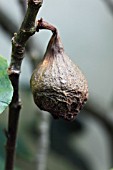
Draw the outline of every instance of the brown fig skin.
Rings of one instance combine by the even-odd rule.
[[[30,83],[34,99],[34,101],[38,107],[42,110],[48,111],[52,114],[54,118],[63,118],[67,120],[74,120],[76,116],[83,106],[86,101],[87,101],[88,95],[88,87],[87,82],[84,76],[80,70],[69,58],[66,54],[65,55],[64,49],[59,36],[57,32],[52,35],[45,54],[43,60],[38,66],[33,73],[31,79]]]

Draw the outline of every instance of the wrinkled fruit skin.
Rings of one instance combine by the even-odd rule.
[[[48,45],[48,47],[43,60],[38,66],[33,73],[30,82],[33,95],[34,99],[34,101],[38,107],[42,110],[48,111],[52,114],[54,118],[63,118],[67,120],[74,120],[76,116],[83,106],[86,101],[87,101],[88,95],[88,87],[87,82],[84,76],[80,70],[69,58],[65,53],[59,36],[57,34],[53,34],[50,41]]]

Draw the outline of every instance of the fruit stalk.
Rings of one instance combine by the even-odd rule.
[[[41,18],[41,19],[37,21],[37,24],[36,31],[39,31],[41,29],[45,29],[50,30],[54,33],[57,33],[57,31],[56,27],[55,27],[47,22],[45,21]]]

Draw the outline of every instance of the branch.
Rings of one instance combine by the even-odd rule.
[[[37,170],[46,170],[47,157],[49,144],[49,132],[50,122],[50,118],[49,113],[45,113],[44,111],[41,111],[41,118],[39,128],[39,135],[40,133],[39,138],[38,147],[37,151],[38,149],[37,158]]]
[[[112,14],[113,14],[113,2],[110,0],[101,0],[105,3],[106,3],[107,6]]]
[[[23,14],[25,14],[25,13],[27,6],[26,1],[24,0],[18,0],[19,5],[20,3],[21,9]]]
[[[13,22],[11,18],[8,17],[10,16],[6,15],[6,14],[2,9],[1,7],[0,10],[0,24],[5,31],[9,33],[10,34],[7,34],[12,36],[17,29],[17,25]]]
[[[90,101],[87,105],[86,103],[86,106],[83,108],[88,112],[86,113],[92,116],[97,119],[104,125],[108,132],[109,133],[113,135],[113,123],[112,119],[108,118],[108,116],[106,116],[108,111],[100,106],[96,103],[95,102],[91,102],[91,99]]]
[[[15,34],[12,40],[12,49],[11,60],[10,65],[8,71],[10,80],[11,80],[14,90],[14,92],[12,100],[9,106],[9,110],[8,127],[7,135],[6,152],[6,159],[5,170],[13,170],[14,166],[14,162],[15,150],[16,140],[18,123],[19,115],[21,107],[21,104],[19,98],[19,77],[21,69],[21,64],[23,59],[23,55],[25,50],[25,47],[26,43],[30,36],[32,36],[35,32],[35,22],[36,16],[41,6],[43,1],[41,0],[29,0],[28,2],[28,6],[26,14],[23,22],[18,32],[18,33]]]
[[[107,116],[106,116],[108,112],[106,109],[102,108],[96,103],[90,101],[90,103],[89,103],[85,106],[85,110],[88,112],[84,112],[87,114],[92,116],[101,122],[107,131],[109,135],[110,139],[110,145],[109,143],[111,154],[111,164],[113,167],[113,151],[112,153],[113,149],[113,119],[111,119]]]
[[[38,40],[36,44],[33,40],[34,40],[33,38],[27,43],[26,48],[27,55],[32,63],[32,67],[33,71],[39,61],[40,59],[40,57],[42,53],[42,49],[38,47],[40,46]],[[7,15],[6,14],[1,8],[0,10],[0,20],[1,26],[7,34],[8,36],[12,37],[12,36],[17,29],[17,25],[15,23],[12,19],[13,18],[11,18]]]

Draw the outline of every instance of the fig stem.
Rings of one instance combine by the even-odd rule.
[[[59,33],[58,32],[56,27],[43,20],[43,18],[41,18],[41,19],[37,21],[36,31],[38,32],[40,29],[45,29],[50,30],[55,34]]]

